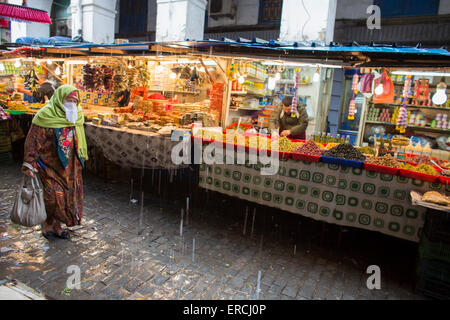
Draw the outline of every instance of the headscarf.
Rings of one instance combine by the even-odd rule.
[[[79,103],[80,99],[78,89],[70,85],[63,85],[57,88],[47,105],[40,110],[35,116],[32,123],[41,127],[48,128],[62,128],[75,126],[74,124],[66,119],[65,112],[63,105],[64,99],[73,92],[76,91],[78,96],[78,101],[77,108],[78,118],[75,124],[76,136],[78,150],[78,155],[80,159],[88,160],[87,146],[83,124],[84,124],[84,117],[82,109]]]

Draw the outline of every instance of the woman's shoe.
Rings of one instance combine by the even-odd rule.
[[[55,233],[56,237],[63,239],[70,239],[70,236],[68,232],[67,231],[63,231],[59,236],[57,233]]]
[[[42,232],[42,234],[46,239],[52,241],[50,240],[55,240],[55,236],[58,236],[52,231],[48,231],[50,232]]]

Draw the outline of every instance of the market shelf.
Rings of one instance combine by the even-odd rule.
[[[418,126],[408,125],[407,128],[411,128],[419,130],[434,132],[437,132],[450,133],[450,129],[434,128],[430,127],[426,127]]]
[[[450,133],[450,129],[435,128],[423,126],[408,125],[407,128],[411,128],[413,129],[426,131],[435,132],[439,132]],[[387,125],[396,126],[396,124],[395,123],[383,122],[366,120],[366,123],[371,124]]]
[[[231,94],[234,95],[245,95],[248,93],[245,91],[231,91]]]
[[[148,91],[157,92],[169,92],[173,93],[190,94],[200,94],[200,91],[190,91],[174,90],[166,89],[168,90],[162,89],[148,89]]]
[[[376,121],[366,120],[366,123],[373,124],[385,125],[389,125],[396,126],[396,124],[388,122],[382,122]]]
[[[442,110],[446,110],[450,111],[450,108],[445,107],[441,107],[423,106],[415,105],[411,104],[407,104],[406,107],[409,108],[420,108],[429,109]],[[394,107],[398,106],[402,106],[404,104],[396,103],[376,103],[378,104],[370,103],[375,106],[381,105]]]

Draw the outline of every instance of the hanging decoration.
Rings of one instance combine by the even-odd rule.
[[[358,92],[358,85],[359,79],[358,70],[356,70],[352,80],[352,98],[349,105],[348,118],[350,120],[354,120],[356,111],[356,106],[355,99],[356,95]]]
[[[394,101],[394,94],[395,96],[394,87],[392,80],[388,75],[386,71],[383,71],[383,72],[380,77],[376,78],[374,81],[374,90],[373,103],[377,104],[378,103],[393,103]]]
[[[24,85],[29,88],[33,92],[35,92],[38,87],[39,81],[36,72],[34,68],[31,68],[24,78],[25,78]]]
[[[297,90],[300,80],[300,74],[299,69],[296,69],[296,71],[294,77],[294,95],[292,100],[291,111],[291,116],[295,116],[295,115],[297,112]]]
[[[417,105],[430,106],[431,106],[431,94],[429,91],[429,80],[424,78],[415,81],[414,91],[414,95],[413,104]]]
[[[410,75],[407,75],[405,81],[403,91],[403,104],[400,109],[397,120],[396,128],[400,133],[404,133],[406,129],[407,125],[408,112],[406,106],[409,96],[411,88],[411,82],[412,80]]]

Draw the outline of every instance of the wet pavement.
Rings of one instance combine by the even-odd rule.
[[[100,178],[85,173],[85,201],[83,225],[71,228],[71,240],[48,241],[40,235],[40,227],[26,228],[12,224],[8,216],[14,200],[15,187],[21,178],[18,165],[0,166],[0,279],[16,279],[53,299],[283,299],[291,300],[324,299],[342,300],[365,299],[424,299],[414,293],[414,277],[416,244],[361,230],[344,230],[341,246],[337,246],[337,226],[325,225],[301,217],[275,210],[255,207],[251,204],[203,191],[200,200],[181,221],[181,209],[186,207],[184,198],[174,196],[161,198],[150,194],[145,195],[144,206],[130,204],[130,186],[124,183],[106,183]],[[366,269],[371,263],[381,267],[381,290],[368,290],[366,283],[368,276]],[[80,289],[66,289],[73,265],[81,270]],[[256,212],[254,221],[253,208]]]

